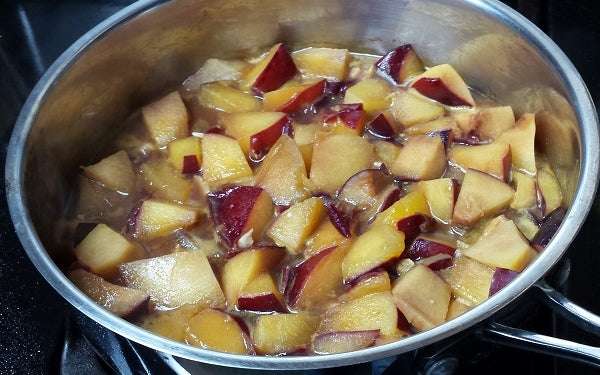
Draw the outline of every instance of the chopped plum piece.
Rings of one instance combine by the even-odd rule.
[[[321,99],[325,91],[326,80],[322,79],[314,83],[290,86],[285,86],[279,89],[264,94],[263,101],[264,110],[274,110],[288,113],[303,110],[313,103]]]
[[[252,280],[241,289],[237,302],[238,309],[246,311],[263,312],[278,312],[283,313],[287,312],[283,299],[275,282],[269,272],[264,272]]]
[[[286,82],[295,76],[298,70],[290,54],[281,43],[273,46],[265,57],[252,68],[242,79],[242,87],[250,89],[261,97],[264,93],[278,89]]]
[[[434,223],[432,219],[425,215],[421,213],[415,213],[415,214],[407,216],[397,221],[397,229],[405,234],[405,246],[408,248],[412,246],[413,242],[417,237],[420,233],[429,231],[433,226]]]
[[[422,331],[435,327],[445,321],[451,296],[451,290],[449,285],[433,271],[424,265],[417,265],[395,281],[392,291],[394,303],[409,321],[417,330]]]
[[[81,269],[76,269],[68,272],[68,278],[80,289],[94,301],[108,310],[117,315],[125,318],[130,317],[139,311],[143,310],[147,307],[150,296],[146,293],[137,289],[120,286],[109,282],[100,277]]]
[[[355,104],[340,104],[324,112],[324,123],[331,124],[336,132],[347,132],[361,135],[363,131],[366,121],[366,114],[363,108],[363,103],[359,103]]]
[[[423,73],[424,67],[419,57],[413,48],[411,44],[405,44],[390,51],[380,58],[375,65],[379,72],[384,76],[399,84],[419,74]]]
[[[340,81],[333,81],[327,80],[325,86],[323,97],[319,100],[313,104],[312,109],[315,112],[327,108],[333,104],[338,102],[342,98],[343,98],[348,87],[354,84],[355,82],[354,80]]]
[[[559,207],[553,211],[542,220],[539,230],[531,241],[531,246],[535,248],[538,252],[545,248],[559,228],[562,223],[566,214],[566,209],[563,207]]]
[[[492,296],[507,285],[519,275],[519,272],[513,270],[502,268],[496,268],[491,281],[489,293],[489,296]]]
[[[391,139],[397,135],[398,131],[398,126],[392,116],[390,112],[382,112],[375,117],[372,121],[368,123],[366,127],[369,132],[370,133],[378,137],[385,139]]]
[[[407,252],[407,257],[415,261],[420,259],[427,258],[440,254],[447,254],[445,255],[453,256],[456,249],[456,245],[449,242],[449,241],[431,236],[423,235],[419,235],[411,244]]]
[[[453,264],[453,259],[450,255],[442,253],[438,253],[438,254],[425,258],[420,259],[419,261],[415,262],[415,264],[421,264],[426,266],[432,270],[437,271],[451,267]]]
[[[342,266],[343,277],[345,283],[352,283],[354,280],[368,272],[380,267],[389,261],[400,257],[405,249],[404,244],[404,234],[392,227],[387,225],[375,225],[358,237],[351,245],[346,256],[343,261]]]
[[[340,209],[333,198],[327,194],[321,194],[320,197],[323,201],[326,208],[329,219],[334,226],[345,238],[349,238],[351,235],[351,228],[350,226],[351,218]]]
[[[420,75],[416,77],[410,86],[423,95],[440,103],[449,106],[462,106],[473,107],[475,103],[468,87],[456,70],[450,64],[440,64],[432,67]]]
[[[360,349],[368,347],[374,344],[376,339],[380,334],[380,330],[365,330],[363,331],[336,331],[318,334],[313,338],[312,348],[314,352],[321,354],[330,354],[346,352]]]
[[[393,176],[380,168],[376,169],[366,169],[355,174],[348,179],[342,186],[338,194],[337,198],[351,205],[357,209],[364,209],[375,204],[377,200],[377,195],[387,187],[394,184]]]
[[[322,250],[296,266],[293,271],[294,275],[291,283],[286,289],[287,302],[291,308],[306,311],[317,308],[334,299],[338,291],[342,289],[343,284],[341,263],[346,253],[346,248],[339,246],[335,246],[328,249]]]
[[[273,211],[273,203],[267,192],[262,188],[255,186],[233,186],[209,193],[208,200],[211,216],[215,224],[219,236],[226,246],[232,249],[237,247],[241,247],[238,241],[243,235],[249,232],[254,240],[258,240],[269,221]]]

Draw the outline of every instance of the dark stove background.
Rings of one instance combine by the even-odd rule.
[[[37,272],[21,247],[10,222],[5,199],[4,170],[7,144],[13,124],[29,92],[45,70],[70,44],[95,25],[132,2],[124,0],[80,0],[58,1],[30,0],[0,0],[0,168],[2,173],[0,191],[0,374],[110,374],[108,367],[101,362],[70,322],[67,305]],[[507,0],[503,2],[519,11],[539,26],[563,49],[582,75],[598,108],[600,105],[600,4],[595,0]],[[488,344],[483,344],[468,338],[457,348],[461,361],[456,374],[591,374],[600,372],[590,366],[578,364],[544,355]],[[595,206],[568,254],[571,266],[571,275],[561,290],[574,301],[596,313],[600,313],[600,252],[597,228],[600,223],[600,202],[598,198]],[[539,307],[527,312],[521,323],[524,328],[600,346],[600,340],[556,317],[545,308]],[[369,374],[378,372],[368,364],[354,367],[327,370],[320,373]],[[385,373],[400,373],[402,366],[391,368]],[[68,346],[68,355],[61,359],[64,347]],[[210,368],[211,373],[219,374],[219,368]]]

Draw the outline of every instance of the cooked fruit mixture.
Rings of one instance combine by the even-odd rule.
[[[455,69],[447,64],[425,67],[412,45],[403,45],[380,57],[351,54],[347,49],[311,48],[290,52],[279,43],[262,56],[242,61],[210,59],[178,88],[132,114],[111,152],[82,169],[73,223],[74,264],[67,276],[87,295],[108,310],[162,336],[211,350],[254,355],[296,355],[338,353],[386,343],[439,325],[477,305],[515,278],[546,245],[565,213],[559,181],[543,155],[535,153],[536,117],[528,112],[515,117],[511,106],[500,106],[472,92]]]

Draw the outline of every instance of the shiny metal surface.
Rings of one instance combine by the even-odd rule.
[[[561,357],[573,361],[577,361],[600,368],[600,347],[571,341],[558,337],[553,337],[507,326],[494,321],[478,326],[475,332],[483,341],[546,354],[555,357]],[[532,296],[538,301],[550,308],[558,315],[564,318],[574,325],[595,336],[600,337],[600,316],[589,311],[574,303],[556,290],[546,281],[546,280],[541,279],[532,286]]]
[[[62,55],[44,75],[29,97],[19,117],[10,142],[6,167],[6,188],[10,211],[17,232],[29,256],[42,274],[60,294],[82,312],[121,335],[166,353],[196,361],[247,368],[298,369],[340,366],[382,358],[411,350],[452,335],[492,315],[545,275],[569,247],[590,208],[596,191],[599,165],[598,117],[586,88],[575,68],[550,39],[520,15],[497,1],[419,0],[307,1],[279,0],[224,1],[176,0],[169,2],[143,0],[118,13],[85,35]],[[501,102],[513,105],[517,113],[535,110],[540,128],[537,139],[539,147],[549,152],[555,171],[559,175],[571,205],[561,229],[535,262],[507,287],[476,308],[443,325],[400,341],[356,352],[316,357],[250,357],[207,351],[161,338],[112,315],[93,303],[68,281],[61,271],[66,248],[56,230],[72,190],[71,182],[79,169],[100,153],[127,114],[181,82],[198,68],[207,57],[238,57],[262,51],[279,40],[292,49],[313,45],[348,47],[354,51],[380,54],[401,43],[411,42],[425,61],[431,63],[451,62],[475,89]]]
[[[564,339],[535,334],[535,333],[501,325],[493,322],[483,335],[482,339],[500,344],[548,354],[592,365],[596,367],[600,367],[600,348],[592,346],[575,343]]]

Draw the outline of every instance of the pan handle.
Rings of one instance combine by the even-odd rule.
[[[558,315],[588,332],[600,337],[600,316],[597,315],[579,306],[567,298],[562,294],[556,290],[546,281],[541,279],[532,286],[539,292],[535,294],[539,300],[551,309]]]
[[[563,339],[535,333],[511,327],[493,321],[476,330],[479,338],[485,341],[550,355],[585,363],[600,368],[600,348]],[[600,317],[593,313],[577,305],[550,286],[548,282],[542,279],[533,285],[536,297],[557,314],[570,322],[592,334],[600,337]]]
[[[492,322],[487,326],[480,329],[477,333],[481,340],[515,348],[537,352],[580,362],[600,368],[600,348],[592,346],[577,343],[567,340],[539,334],[503,325],[496,322]]]

